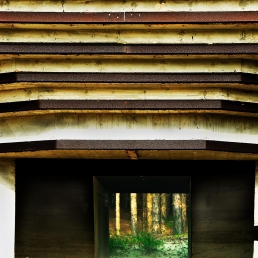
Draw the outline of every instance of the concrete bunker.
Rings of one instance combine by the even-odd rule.
[[[155,173],[157,166],[161,172],[169,170],[170,177],[179,180],[174,186],[175,191],[179,193],[179,186],[185,191],[190,189],[191,197],[189,235],[189,257],[203,258],[213,254],[222,257],[253,257],[253,245],[256,233],[253,223],[254,209],[254,188],[255,162],[249,161],[181,161],[157,160],[127,161],[123,160],[39,159],[17,159],[16,164],[16,208],[15,231],[15,257],[19,258],[30,257],[64,257],[68,258],[81,257],[95,257],[100,258],[109,256],[108,245],[109,234],[108,224],[108,203],[104,200],[107,192],[139,192],[139,186],[142,192],[171,192],[171,182],[160,172],[159,176],[150,177],[149,173]],[[141,177],[152,180],[143,185]],[[183,181],[179,184],[181,178],[191,178],[191,181]],[[131,175],[124,177],[125,171],[131,171]]]

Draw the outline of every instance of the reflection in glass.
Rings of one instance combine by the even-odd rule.
[[[114,193],[110,195],[109,219],[110,245],[110,258],[136,258],[134,257],[143,258],[151,257],[166,258],[184,258],[188,257],[188,194],[182,193]]]

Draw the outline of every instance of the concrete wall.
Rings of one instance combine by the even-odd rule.
[[[4,159],[6,160],[0,160],[0,257],[7,258],[13,258],[14,254],[14,242],[15,220],[15,164],[14,160]]]
[[[89,169],[81,166],[79,161],[69,162],[62,160],[50,162],[44,161],[37,163],[32,160],[22,165],[18,162],[17,171],[17,194],[16,229],[15,257],[23,258],[27,257],[48,258],[72,258],[93,257],[94,239],[93,205],[92,182],[92,176],[86,176]]]
[[[205,167],[206,161],[203,165],[202,171],[206,170],[205,174],[192,177],[192,232],[193,254],[193,258],[212,257],[225,257],[244,258],[253,257],[253,242],[254,224],[253,220],[254,204],[254,164],[251,163],[246,166],[241,165],[241,162],[235,162],[234,167],[215,165],[215,168]]]

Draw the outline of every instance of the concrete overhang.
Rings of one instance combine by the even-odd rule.
[[[142,140],[125,140],[121,141],[95,140],[48,140],[50,141],[45,141],[5,143],[0,143],[0,157],[7,158],[73,158],[96,159],[131,159],[128,154],[128,150],[134,150],[139,160],[142,159],[191,160],[239,160],[255,160],[258,156],[258,144],[235,143],[214,141],[198,140],[183,140],[179,141],[159,140],[154,141]]]
[[[36,55],[74,55],[95,55],[99,54],[110,55],[139,55],[163,55],[174,55],[178,57],[180,55],[231,55],[235,55],[239,56],[251,54],[253,56],[258,54],[258,43],[240,43],[224,44],[220,43],[216,44],[143,44],[127,44],[129,45],[114,43],[49,43],[16,42],[0,42],[0,53],[5,55],[12,54],[22,56],[27,54]]]
[[[103,73],[99,72],[93,73],[71,72],[11,72],[9,73],[4,73],[0,74],[0,84],[17,83],[21,82],[35,83],[39,82],[44,83],[50,82],[89,83],[182,83],[197,84],[218,83],[227,83],[250,84],[254,85],[258,84],[258,74],[236,72],[230,73],[225,72],[219,73],[202,73],[198,72],[192,73],[146,73],[142,72],[130,73]]]
[[[202,24],[223,23],[221,24],[230,23],[253,23],[258,22],[258,15],[256,11],[239,11],[211,12],[213,11],[206,12],[201,11],[199,12],[75,12],[4,12],[0,12],[0,23],[33,23],[60,24],[58,23],[67,24],[93,23],[118,24],[125,23],[134,24],[149,23],[168,24],[172,23],[183,24]]]
[[[0,103],[0,117],[25,116],[39,114],[64,113],[76,113],[76,111],[80,113],[100,113],[117,113],[118,110],[126,113],[152,113],[152,111],[160,113],[189,113],[224,114],[242,116],[256,116],[258,112],[258,103],[253,103],[236,101],[220,100],[168,100],[164,99],[160,100],[65,100],[60,99],[56,100],[35,100],[18,102]]]

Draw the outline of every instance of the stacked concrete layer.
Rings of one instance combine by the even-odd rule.
[[[137,12],[150,11],[154,12],[165,11],[171,12],[180,11],[258,11],[258,3],[254,0],[245,1],[231,0],[227,1],[219,0],[208,1],[210,0],[188,1],[183,0],[169,1],[161,1],[153,0],[147,1],[143,0],[139,1],[125,0],[116,0],[105,2],[98,0],[88,0],[90,1],[79,0],[75,2],[71,0],[49,0],[42,2],[38,1],[24,0],[15,1],[17,0],[1,0],[0,11],[39,11],[50,12],[48,11],[57,12],[89,12],[104,11],[109,12],[132,11]]]
[[[258,139],[257,135],[258,125],[257,113],[258,107],[258,79],[257,68],[258,46],[257,42],[258,6],[256,1],[241,2],[237,1],[190,2],[186,1],[174,1],[170,3],[163,1],[114,1],[104,4],[99,1],[47,1],[35,3],[30,1],[10,1],[0,7],[0,128],[1,132],[0,145],[0,157],[17,158],[30,157],[53,158],[190,159],[258,159]]]

